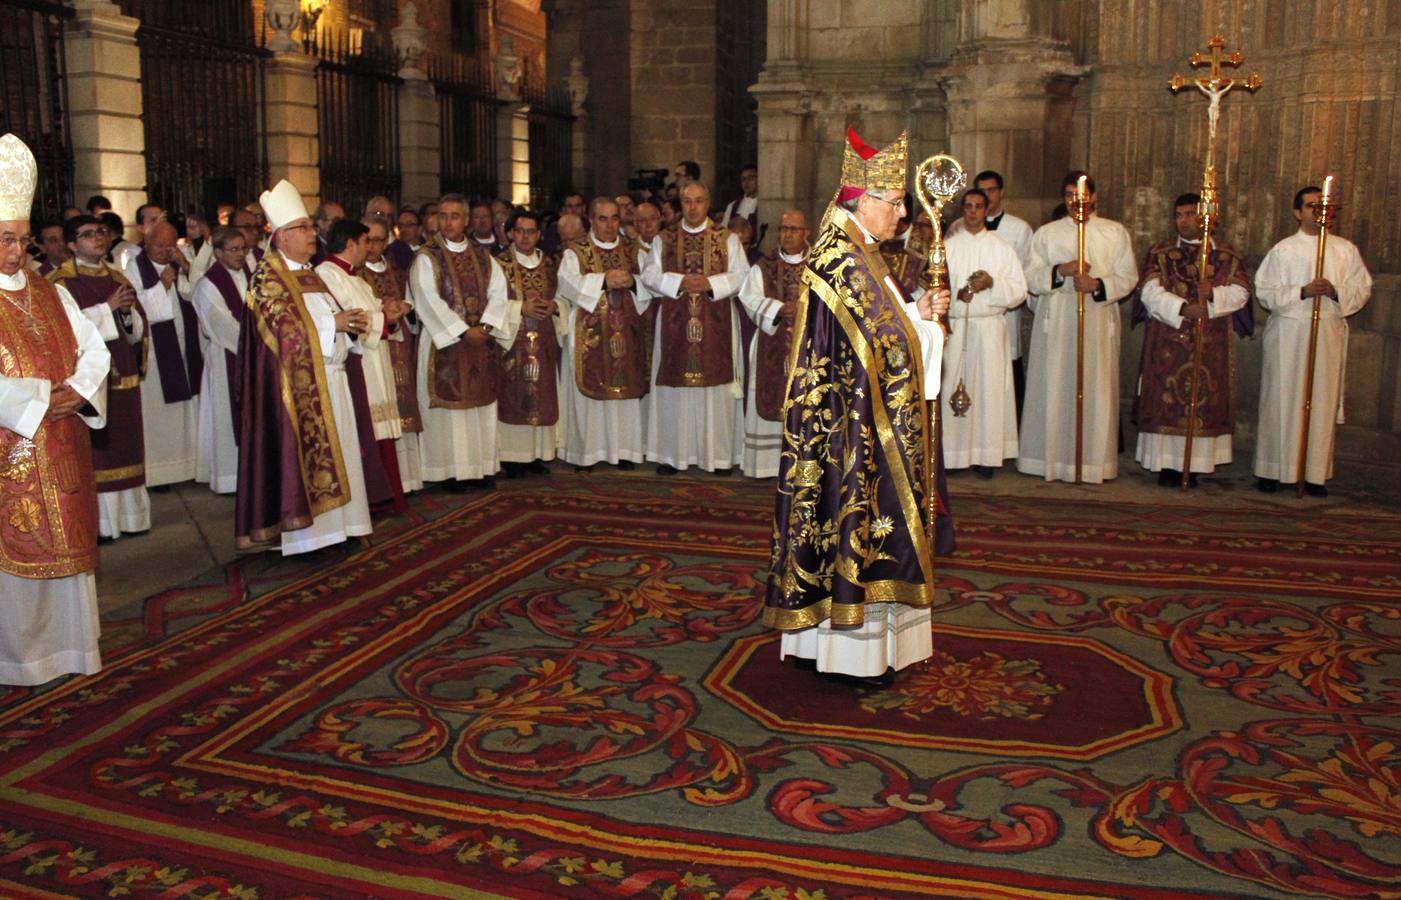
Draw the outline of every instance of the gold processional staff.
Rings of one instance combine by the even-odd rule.
[[[1296,497],[1303,497],[1305,492],[1305,478],[1318,340],[1320,321],[1320,295],[1312,297],[1312,312],[1304,388],[1301,430],[1297,461],[1298,469],[1296,485]],[[1328,175],[1324,180],[1321,199],[1315,213],[1315,220],[1319,228],[1316,249],[1315,280],[1323,279],[1327,237],[1338,206],[1335,200],[1334,176]],[[1335,408],[1330,414],[1335,418],[1337,413]]]
[[[1198,270],[1198,281],[1210,284],[1213,276],[1210,259],[1213,229],[1218,222],[1219,209],[1214,160],[1216,149],[1221,100],[1237,83],[1222,72],[1222,65],[1237,67],[1245,60],[1240,50],[1224,56],[1225,38],[1217,34],[1208,41],[1209,56],[1196,52],[1188,59],[1191,67],[1209,66],[1209,71],[1192,82],[1208,99],[1208,143],[1198,213],[1202,221],[1202,234]],[[1200,317],[1193,320],[1193,346],[1186,421],[1181,489],[1189,489],[1192,453],[1195,433],[1198,427],[1202,358],[1206,318]],[[1240,85],[1253,93],[1263,85],[1258,73],[1253,73]],[[1174,75],[1168,85],[1175,94],[1188,83],[1181,75]],[[1308,408],[1306,404],[1304,417],[1307,424]],[[1315,302],[1315,323],[1317,318],[1317,302]]]

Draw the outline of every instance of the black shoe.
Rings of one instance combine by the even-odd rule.
[[[496,479],[494,475],[483,477],[477,482],[477,486],[485,490],[494,490],[496,487]]]
[[[816,660],[812,658],[794,657],[790,657],[793,666],[798,670],[816,672]]]
[[[733,467],[727,467],[725,468],[715,470],[714,474],[721,477],[729,477],[733,475]]]
[[[1160,471],[1158,478],[1158,485],[1165,487],[1172,487],[1181,483],[1181,471],[1165,468]]]
[[[1305,482],[1305,491],[1307,495],[1315,497],[1328,497],[1328,491],[1325,485]]]
[[[465,480],[455,479],[445,483],[445,488],[449,493],[460,494],[464,494],[474,490],[479,483]]]
[[[516,462],[503,462],[502,467],[508,479],[518,479],[525,476],[527,469],[527,464]]]
[[[1276,479],[1258,478],[1257,483],[1257,490],[1263,493],[1272,494],[1277,492],[1280,482]]]
[[[536,460],[527,465],[527,471],[532,474],[548,476],[552,473],[550,469],[542,460]]]
[[[633,461],[625,459],[620,459],[616,464],[618,469],[624,471],[631,471],[635,469],[636,465]]]
[[[882,690],[890,688],[894,684],[896,677],[896,671],[892,668],[888,668],[882,675],[862,677],[854,677],[853,681],[860,687],[872,690]]]
[[[677,474],[679,470],[670,464],[662,463],[657,466],[656,473],[657,475],[666,476],[672,476]]]
[[[973,472],[980,478],[984,480],[990,480],[994,477],[995,471],[993,467],[982,465],[974,465],[972,468]]]
[[[592,473],[596,464],[592,464],[587,466],[577,465],[574,466],[574,472],[577,474]]]

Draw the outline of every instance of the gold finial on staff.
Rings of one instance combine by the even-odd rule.
[[[1084,340],[1085,294],[1077,288],[1076,387],[1076,399],[1075,466],[1074,483],[1082,483],[1084,399]],[[1077,274],[1086,275],[1086,224],[1090,215],[1088,176],[1082,173],[1077,179],[1074,200],[1069,204],[1068,212],[1077,225]]]
[[[1210,262],[1213,228],[1220,217],[1214,165],[1221,99],[1239,83],[1223,72],[1223,66],[1238,67],[1244,62],[1244,55],[1239,50],[1224,55],[1226,43],[1222,35],[1214,35],[1207,43],[1209,55],[1194,51],[1188,62],[1193,68],[1208,67],[1208,71],[1191,82],[1208,98],[1208,141],[1198,213],[1202,221],[1202,235],[1198,271],[1198,282],[1210,284],[1213,275]],[[1186,491],[1190,487],[1192,451],[1198,416],[1205,318],[1193,319],[1193,349],[1187,413],[1184,432],[1184,455],[1181,488]],[[1252,73],[1238,85],[1254,93],[1264,84],[1257,73]],[[1168,86],[1175,94],[1188,83],[1180,74],[1173,74]]]

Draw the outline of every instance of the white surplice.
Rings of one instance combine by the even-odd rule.
[[[190,243],[179,244],[178,248],[190,263],[188,273],[185,277],[188,285],[197,285],[215,262],[213,243],[210,239],[205,238],[197,252]]]
[[[1005,211],[996,216],[988,215],[984,227],[1011,245],[1024,272],[1029,264],[1031,240],[1034,232],[1028,222]],[[1009,358],[1014,361],[1022,358],[1021,333],[1023,316],[1027,310],[1026,303],[1020,302],[1008,310],[1005,315],[1008,342]],[[958,218],[950,226],[945,235],[951,236],[964,230],[962,219]]]
[[[623,460],[636,463],[644,460],[644,417],[646,398],[623,400],[598,400],[587,397],[579,390],[574,362],[576,309],[592,314],[605,291],[605,273],[582,274],[577,253],[568,249],[562,254],[558,277],[561,312],[558,323],[562,340],[560,402],[565,431],[563,458],[574,465],[588,466],[601,462],[615,464]],[[630,294],[638,315],[646,312],[651,299],[638,275]],[[589,238],[601,249],[613,250],[619,242],[600,242],[590,234]]]
[[[198,428],[200,395],[174,403],[165,402],[156,351],[152,345],[146,378],[143,382],[141,396],[146,458],[146,481],[150,487],[192,480],[196,477],[198,453]],[[159,281],[149,289],[144,289],[136,258],[140,250],[131,257],[123,273],[136,292],[150,327],[163,322],[173,322],[182,358],[180,365],[184,370],[188,341],[200,341],[199,335],[185,335],[184,317],[180,313],[181,296],[178,288],[184,276],[177,276],[176,283],[167,288]],[[151,260],[158,275],[168,267]]]
[[[1075,480],[1077,299],[1072,276],[1054,276],[1056,266],[1077,260],[1076,223],[1068,217],[1043,225],[1033,237],[1026,276],[1034,318],[1027,368],[1027,385],[1020,440],[1019,471],[1052,480]],[[1137,286],[1138,269],[1128,231],[1121,224],[1092,214],[1086,225],[1086,259],[1091,277],[1103,280],[1105,300],[1099,302],[1087,293],[1084,303],[1084,387],[1082,481],[1097,484],[1117,476],[1118,462],[1120,311],[1117,304]]]
[[[422,481],[427,482],[450,480],[474,480],[495,474],[499,469],[496,402],[470,409],[446,409],[430,407],[428,367],[431,347],[443,350],[458,342],[469,326],[441,297],[431,260],[421,252],[411,268],[409,282],[421,328],[418,368],[418,396],[423,429],[419,436]],[[515,336],[506,328],[506,282],[501,268],[494,258],[486,257],[488,264],[487,298],[479,321],[503,348],[508,348]],[[449,250],[458,253],[468,250],[469,242],[446,241]]]
[[[94,575],[89,572],[53,579],[31,579],[0,572],[0,685],[38,685],[65,674],[94,674],[100,670],[98,607]],[[110,369],[110,354],[100,334],[64,287],[56,287],[77,342],[78,354],[75,371],[64,382],[87,400],[96,416],[81,416],[91,429],[105,427],[107,381]],[[0,375],[0,427],[31,440],[48,410],[52,387],[50,380],[35,378],[12,378]],[[24,290],[28,275],[22,270],[12,276],[0,275],[0,288],[12,291]]]
[[[856,628],[832,627],[830,619],[808,628],[783,632],[780,641],[780,660],[790,655],[814,660],[818,671],[865,677],[881,676],[891,667],[897,671],[932,655],[932,610],[894,602],[871,602],[864,605],[864,623]],[[918,340],[923,363],[923,399],[932,400],[940,393],[944,334],[937,322],[921,318],[915,302],[899,304]],[[851,219],[866,239],[867,253],[879,258],[879,243],[853,215]],[[893,297],[904,297],[894,278],[887,275],[886,288]],[[911,527],[924,527],[919,523]]]
[[[316,271],[343,309],[360,309],[369,314],[369,330],[355,339],[360,349],[367,395],[376,441],[397,439],[402,433],[396,387],[387,336],[387,324],[382,303],[368,282],[347,272],[330,259],[316,267]]]
[[[401,417],[400,424],[400,436],[394,441],[401,483],[405,494],[423,489],[421,452],[418,432],[403,431]],[[400,342],[412,340],[413,336],[418,334],[419,328],[416,317],[406,313],[399,321],[396,328],[391,330],[388,337],[389,342]],[[390,264],[383,258],[377,262],[367,260],[365,264],[367,269],[382,274]],[[403,299],[412,309],[413,303],[410,291],[406,289]]]
[[[784,425],[782,421],[770,421],[759,415],[755,399],[755,377],[751,376],[745,404],[743,446],[741,469],[747,477],[768,478],[777,476],[783,437]],[[780,322],[778,314],[783,302],[767,296],[762,266],[754,265],[750,269],[739,291],[740,303],[757,328],[746,350],[750,373],[757,373],[757,349],[760,331],[770,336],[777,332]],[[792,256],[780,251],[780,260],[789,265],[802,264],[806,258],[806,252]]]
[[[104,538],[115,539],[126,533],[141,533],[149,530],[151,526],[149,493],[143,484],[118,491],[99,492],[97,496],[99,515],[99,535]],[[141,316],[134,311],[120,316],[106,303],[98,303],[85,308],[80,311],[94,326],[105,343],[117,340],[119,336],[131,344],[139,358],[141,351],[140,344],[145,335],[145,327]],[[96,266],[79,261],[80,273],[91,273],[96,270],[108,268],[111,264],[102,259]]]
[[[562,403],[556,424],[537,426],[498,422],[498,436],[500,459],[505,462],[522,463],[552,460],[563,445],[564,433]],[[514,334],[518,333],[522,320],[522,298],[511,297],[508,289],[507,310],[507,330]],[[537,249],[527,256],[512,246],[510,251],[518,264],[528,270],[534,270],[544,263],[544,255]],[[555,315],[554,320],[556,340],[562,342],[560,315]],[[556,388],[558,397],[559,387],[557,379]]]
[[[1186,448],[1184,435],[1162,434],[1140,431],[1136,441],[1135,457],[1137,462],[1150,472],[1159,472],[1165,469],[1181,471]],[[1194,435],[1190,472],[1206,474],[1213,472],[1216,466],[1231,464],[1233,457],[1233,433],[1211,436]],[[1174,329],[1179,329],[1184,321],[1179,311],[1185,299],[1166,290],[1158,278],[1143,285],[1140,297],[1150,317]],[[1229,284],[1213,287],[1212,297],[1207,302],[1209,318],[1214,319],[1229,316],[1249,302],[1250,293],[1243,285]],[[1200,255],[1200,241],[1191,241],[1178,237],[1178,247],[1188,253]],[[1233,333],[1227,340],[1235,340]]]
[[[1300,289],[1314,279],[1317,239],[1299,231],[1275,245],[1262,262],[1255,279],[1256,294],[1269,317],[1262,330],[1263,358],[1254,470],[1255,476],[1294,484],[1298,479],[1298,456],[1303,419],[1303,401],[1313,300],[1300,299]],[[1304,481],[1321,485],[1332,477],[1335,424],[1342,424],[1348,335],[1347,318],[1362,309],[1371,297],[1372,279],[1355,244],[1331,233],[1326,244],[1324,276],[1334,285],[1338,298],[1324,297],[1319,300],[1320,316]]]
[[[672,466],[679,470],[695,466],[708,471],[728,469],[741,463],[743,454],[743,361],[737,315],[731,311],[731,348],[732,382],[708,387],[669,387],[656,383],[663,355],[674,351],[663,345],[660,314],[653,347],[652,386],[647,398],[646,448],[648,460]],[[727,238],[727,270],[708,277],[711,294],[708,302],[729,304],[738,293],[750,266],[738,237],[730,232]],[[657,239],[641,275],[646,290],[661,304],[686,302],[678,298],[683,275],[665,271],[662,240]],[[708,221],[694,229],[682,222],[679,227],[695,234],[711,226]]]
[[[197,440],[196,480],[210,485],[214,492],[222,494],[236,493],[238,474],[238,451],[224,353],[239,353],[240,323],[229,310],[217,286],[205,276],[196,286],[193,302],[205,341],[205,364],[202,378]],[[248,286],[243,270],[227,270],[241,297],[245,296]]]
[[[336,331],[334,315],[341,310],[333,296],[322,292],[302,293],[303,302],[316,328],[317,345],[321,353],[335,428],[328,428],[339,443],[346,476],[346,487],[350,495],[349,503],[317,515],[310,526],[293,531],[284,531],[281,536],[281,551],[284,556],[307,552],[343,542],[349,537],[368,536],[373,532],[364,479],[353,399],[345,369],[346,359],[351,352],[360,352],[359,346],[345,333]],[[311,269],[310,263],[295,263],[282,256],[283,261],[291,272]]]
[[[963,228],[946,240],[950,282],[955,293],[967,284],[972,273],[982,270],[994,279],[991,288],[975,293],[968,304],[954,298],[950,308],[951,335],[943,355],[943,383],[947,388],[941,399],[943,457],[946,468],[960,469],[975,465],[997,467],[1018,454],[1018,431],[1006,312],[1023,303],[1027,293],[1025,277],[1015,250],[997,233],[984,229],[975,234]],[[961,377],[972,404],[963,416],[955,416],[948,403]]]

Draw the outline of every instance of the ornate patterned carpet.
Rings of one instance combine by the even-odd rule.
[[[637,478],[536,480],[451,505],[421,497],[418,522],[378,536],[374,549],[285,563],[259,556],[146,604],[143,614],[110,626],[106,671],[39,691],[0,689],[0,896],[325,897],[549,896],[827,898],[927,895],[973,897],[1401,896],[1401,518],[1340,514],[1288,519],[1273,508],[1218,510],[956,496],[961,550],[942,570],[934,656],[884,692],[843,687],[777,662],[776,638],[756,623],[769,537],[769,487],[744,483]]]

